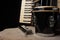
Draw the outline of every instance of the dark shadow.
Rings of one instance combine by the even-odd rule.
[[[12,28],[17,27],[19,23],[20,10],[21,6],[21,0],[7,0],[9,1],[4,1],[2,5],[3,6],[2,11],[3,11],[0,15],[0,30],[2,30],[6,28]],[[6,27],[6,26],[7,26],[8,27]]]

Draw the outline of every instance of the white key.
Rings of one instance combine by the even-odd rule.
[[[32,10],[33,0],[23,0],[25,1],[22,0],[21,10],[20,15],[20,21],[18,22],[23,23],[31,23],[31,17],[32,13],[31,12]],[[25,15],[25,16],[24,17],[24,15]],[[27,15],[29,16],[26,16]],[[25,20],[25,21],[24,22],[24,20]]]

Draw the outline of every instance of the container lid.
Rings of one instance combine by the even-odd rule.
[[[57,12],[59,11],[51,10],[34,10],[31,12]]]

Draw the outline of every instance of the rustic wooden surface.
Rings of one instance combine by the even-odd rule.
[[[49,37],[45,37],[39,36],[35,34],[30,35],[26,36],[25,33],[24,33],[18,28],[11,28],[7,29],[3,30],[5,31],[0,32],[0,40],[60,40],[60,36]],[[29,27],[34,31],[35,30],[34,27]]]

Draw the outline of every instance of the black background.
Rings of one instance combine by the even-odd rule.
[[[1,10],[2,10],[0,14],[0,27],[4,26],[8,26],[12,27],[13,25],[13,27],[18,25],[19,21],[20,10],[21,6],[21,0],[6,0],[8,1],[4,0],[6,1],[2,0],[1,6]]]

